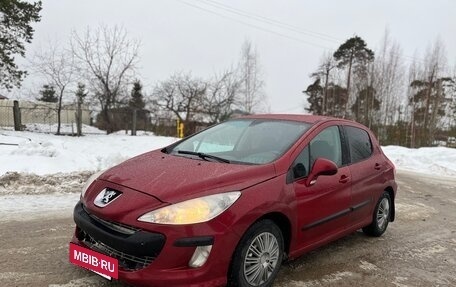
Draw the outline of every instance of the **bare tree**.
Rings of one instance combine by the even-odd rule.
[[[407,114],[409,118],[410,124],[410,148],[414,148],[416,144],[416,125],[415,118],[417,107],[417,103],[413,99],[414,87],[413,89],[411,85],[408,85],[407,90],[407,98],[409,99],[409,103],[407,105],[408,109],[408,113]],[[408,83],[412,83],[418,79],[419,77],[418,72],[419,68],[419,64],[415,61],[414,61],[409,65],[408,78]]]
[[[450,104],[449,113],[449,121],[448,125],[450,129],[453,133],[453,136],[456,136],[456,85],[455,85],[452,90]],[[453,81],[453,83],[456,83],[456,63],[453,67],[452,77]]]
[[[402,53],[399,44],[390,37],[388,29],[386,30],[380,48],[377,52],[377,56],[374,62],[374,69],[373,73],[374,87],[378,94],[379,99],[381,99],[381,106],[380,111],[381,119],[381,124],[384,126],[392,125],[398,118],[397,109],[405,101],[404,96],[404,78],[405,72]]]
[[[203,98],[202,111],[203,113],[208,115],[210,119],[210,122],[214,124],[229,118],[233,111],[233,107],[239,95],[242,83],[235,71],[231,69],[216,75],[213,78],[209,83],[205,97]]]
[[[113,129],[112,121],[110,113],[111,109],[119,103],[122,95],[126,96],[127,85],[134,79],[138,58],[139,41],[129,39],[126,30],[116,26],[111,28],[102,26],[94,30],[87,28],[86,32],[81,35],[74,32],[72,38],[72,50],[84,76],[85,82],[90,83],[90,88],[95,96],[101,107],[101,111],[107,133],[111,133]]]
[[[207,83],[201,79],[192,77],[191,73],[184,74],[180,73],[176,73],[169,78],[169,79],[159,83],[154,89],[153,94],[155,104],[161,108],[174,114],[180,121],[184,123],[185,129],[185,134],[193,132],[190,122],[194,121],[194,117],[201,111],[201,108],[207,87]]]
[[[242,81],[242,87],[239,101],[239,105],[246,113],[252,113],[266,104],[266,97],[263,89],[264,87],[264,83],[262,79],[260,66],[258,56],[256,49],[248,39],[243,44],[241,50],[241,57],[239,63],[239,74]]]
[[[351,110],[353,114],[355,120],[367,126],[372,129],[373,125],[378,123],[379,115],[378,111],[379,111],[381,102],[379,98],[376,90],[373,85],[374,77],[373,78],[374,72],[374,65],[368,64],[365,70],[360,73],[355,73],[354,82],[353,80],[355,90],[357,91],[356,96],[354,102],[351,106]]]
[[[438,128],[442,123],[442,119],[444,118],[450,102],[448,95],[451,94],[454,84],[451,78],[447,74],[445,53],[443,43],[438,40],[427,50],[424,62],[420,70],[416,79],[410,83],[412,90],[412,95],[409,101],[414,104],[413,117],[417,135],[416,139],[419,146],[427,146],[431,145],[434,139],[435,133]]]
[[[56,89],[58,101],[57,102],[57,135],[60,135],[61,123],[61,112],[63,99],[69,87],[73,84],[75,76],[75,63],[73,54],[66,49],[60,47],[54,43],[34,55],[31,61],[30,59],[31,68],[37,73],[43,76],[49,84],[50,84]]]

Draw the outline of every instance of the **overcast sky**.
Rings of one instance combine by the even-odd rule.
[[[391,36],[401,44],[406,60],[415,55],[422,56],[429,44],[439,37],[446,46],[448,60],[451,65],[456,64],[456,0],[410,1],[393,0],[373,1],[358,0],[330,1],[318,0],[310,1],[234,0],[230,1],[208,0],[43,0],[42,21],[34,26],[36,31],[33,43],[27,47],[30,56],[36,48],[45,46],[50,39],[66,43],[72,30],[83,31],[88,26],[109,25],[122,25],[131,37],[141,40],[140,56],[141,60],[140,79],[144,82],[146,92],[150,92],[157,81],[164,80],[177,71],[192,71],[193,75],[205,78],[223,70],[236,63],[239,57],[241,45],[245,39],[250,39],[257,48],[262,68],[266,91],[271,112],[290,113],[302,113],[305,100],[302,91],[310,82],[308,75],[317,67],[319,60],[325,49],[334,51],[346,39],[356,34],[365,39],[371,49],[377,49],[386,28],[390,31]],[[28,90],[35,81],[32,76],[23,84]],[[254,14],[268,19],[257,21],[244,14]],[[235,13],[229,13],[229,7],[235,8]],[[215,7],[214,3],[229,5]],[[298,29],[300,33],[292,31]]]

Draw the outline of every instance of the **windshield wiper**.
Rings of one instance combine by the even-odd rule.
[[[195,155],[205,160],[208,158],[216,160],[220,162],[226,163],[230,163],[230,160],[226,159],[216,156],[204,153],[199,152],[187,151],[184,150],[180,150],[176,152],[179,154],[182,154]]]

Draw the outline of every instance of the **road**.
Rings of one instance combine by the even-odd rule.
[[[343,286],[456,286],[456,179],[450,178],[426,176],[402,171],[397,174],[399,189],[397,199],[397,212],[396,221],[390,224],[386,233],[380,238],[370,238],[358,232],[311,252],[296,260],[283,265],[274,287]],[[73,224],[70,210],[63,213],[50,216],[8,218],[0,223],[0,286],[50,286],[54,287],[125,286],[119,283],[113,283],[68,263],[68,242],[73,231]]]

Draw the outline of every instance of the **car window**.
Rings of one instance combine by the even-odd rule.
[[[339,168],[342,164],[342,155],[340,135],[339,129],[337,126],[333,126],[327,128],[318,134],[310,143],[310,162],[312,166],[316,159],[320,157],[333,161]]]
[[[365,130],[355,127],[345,126],[344,128],[346,132],[348,139],[350,154],[351,163],[355,163],[363,160],[371,156],[372,152],[372,144],[369,135]]]
[[[211,155],[236,163],[261,164],[271,162],[278,158],[288,150],[290,146],[296,142],[308,129],[311,125],[307,123],[283,120],[253,119],[242,119],[238,120],[231,120],[212,127],[186,139],[173,147],[169,152],[172,154],[182,156],[189,152]]]
[[[246,122],[239,121],[234,123],[231,125],[224,125],[214,131],[214,132],[207,135],[199,141],[197,140],[192,143],[193,147],[193,151],[197,152],[208,153],[213,153],[231,151],[233,150],[237,140],[240,136],[244,128],[249,124]]]
[[[293,178],[295,179],[307,176],[310,170],[310,159],[309,150],[308,146],[306,146],[294,161],[292,166],[293,166],[292,170],[293,174]]]
[[[334,162],[339,168],[342,164],[342,156],[340,134],[337,126],[333,126],[325,129],[314,138],[311,141],[309,145],[305,147],[295,160],[292,166],[293,178],[297,179],[308,175],[312,166],[316,159],[320,157],[328,159]]]

